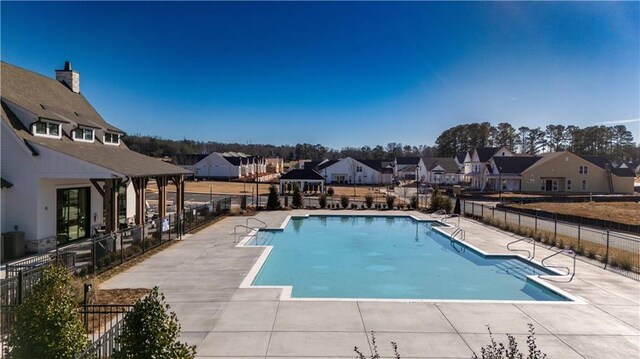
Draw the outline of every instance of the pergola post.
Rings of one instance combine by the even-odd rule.
[[[166,215],[166,188],[167,180],[166,176],[156,176],[156,181],[159,193],[158,194],[158,203],[159,217],[163,220]]]
[[[105,232],[110,233],[116,231],[118,228],[118,220],[117,216],[118,212],[118,199],[117,201],[119,180],[117,179],[106,179],[105,182],[104,189],[103,208],[106,216],[104,220],[105,220]]]
[[[132,180],[133,182],[134,188],[136,195],[136,216],[135,220],[136,224],[141,225],[145,224],[146,214],[146,194],[145,192],[148,181],[148,179],[144,177],[137,177]]]

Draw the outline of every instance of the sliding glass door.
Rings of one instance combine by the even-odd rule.
[[[87,237],[90,235],[90,187],[82,188],[57,189],[57,240],[59,246],[70,241]]]

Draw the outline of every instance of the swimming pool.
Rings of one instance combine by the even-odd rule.
[[[549,270],[516,256],[485,256],[472,248],[456,242],[452,243],[450,238],[432,228],[433,222],[420,221],[408,217],[346,216],[311,216],[303,218],[292,217],[283,230],[260,230],[256,236],[248,238],[244,246],[271,246],[268,256],[251,282],[252,286],[291,286],[291,298],[340,298],[466,300],[569,301],[566,297],[527,277],[531,275],[555,274]]]

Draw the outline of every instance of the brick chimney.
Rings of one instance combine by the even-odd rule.
[[[76,71],[72,70],[71,63],[68,61],[66,61],[63,70],[55,70],[56,75],[56,79],[66,85],[69,89],[75,93],[80,93],[80,75]]]

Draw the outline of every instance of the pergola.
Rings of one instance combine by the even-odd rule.
[[[298,186],[302,192],[324,192],[324,177],[312,170],[306,169],[294,169],[280,176],[279,185],[279,192],[282,194],[293,190],[293,186],[298,185]]]

